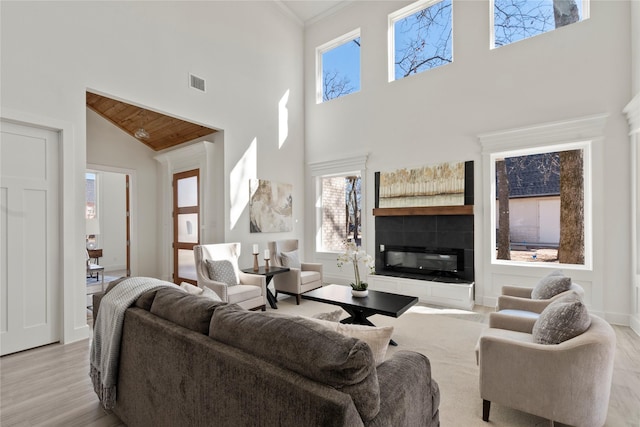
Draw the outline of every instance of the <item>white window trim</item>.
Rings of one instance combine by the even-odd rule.
[[[392,82],[396,80],[395,75],[395,33],[394,28],[396,22],[421,10],[425,9],[442,1],[443,0],[419,0],[388,15],[388,82]]]
[[[315,182],[315,227],[316,231],[314,236],[315,240],[315,249],[316,253],[337,253],[337,251],[330,251],[324,250],[321,245],[322,216],[323,212],[321,179],[317,178],[346,175],[351,173],[360,175],[361,179],[361,212],[366,212],[366,165],[368,154],[363,154],[350,157],[333,160],[309,163],[308,167]],[[363,234],[362,239],[362,246],[365,247],[365,237]]]
[[[351,41],[361,37],[361,32],[360,28],[355,29],[316,48],[316,104],[323,103],[323,68],[322,57],[324,53]]]
[[[490,246],[485,249],[490,256],[487,257],[491,265],[502,265],[532,267],[564,268],[578,270],[593,270],[594,231],[593,226],[593,178],[601,173],[600,168],[594,169],[593,158],[596,144],[601,145],[607,115],[598,115],[588,117],[478,135],[482,150],[483,164],[486,172],[483,177],[483,194],[486,194],[484,213],[485,217],[484,223],[485,235],[489,237]],[[551,263],[547,264],[497,260],[495,252],[496,238],[495,234],[496,214],[495,162],[498,158],[516,155],[524,155],[572,149],[580,148],[584,150],[584,221],[585,243],[585,265],[563,264]]]

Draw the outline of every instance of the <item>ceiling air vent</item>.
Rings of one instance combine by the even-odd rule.
[[[192,89],[193,88],[202,92],[206,92],[205,87],[205,80],[192,74],[189,74],[189,85]]]

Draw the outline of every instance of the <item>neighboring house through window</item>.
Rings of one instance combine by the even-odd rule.
[[[596,116],[587,118],[504,131],[479,136],[488,173],[485,189],[490,196],[488,221],[490,221],[488,231],[491,238],[491,264],[512,263],[540,264],[544,262],[581,268],[592,269],[593,239],[592,185],[593,179],[592,152],[594,143],[600,144],[604,117]]]

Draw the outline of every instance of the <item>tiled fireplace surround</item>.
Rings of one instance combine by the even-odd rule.
[[[383,270],[384,256],[380,250],[381,245],[390,246],[405,246],[432,249],[442,248],[447,249],[464,249],[464,271],[460,273],[461,278],[470,282],[474,281],[473,247],[474,243],[473,234],[473,215],[419,215],[417,216],[384,216],[375,218],[376,240],[376,275],[395,275]]]
[[[469,309],[473,307],[474,257],[474,220],[473,215],[409,215],[407,216],[376,216],[375,220],[376,252],[376,275],[369,278],[373,288],[384,291],[394,292],[418,296],[421,301],[441,305]],[[380,245],[391,246],[407,246],[433,249],[438,248],[456,248],[464,250],[464,271],[459,274],[465,280],[461,283],[446,283],[404,278],[397,274],[383,270],[384,256],[380,250]]]

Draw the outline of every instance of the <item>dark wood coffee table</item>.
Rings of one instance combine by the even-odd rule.
[[[417,297],[408,296],[372,290],[369,290],[367,297],[353,297],[351,294],[351,287],[332,284],[302,294],[302,298],[339,306],[349,313],[351,317],[341,320],[341,323],[348,323],[372,326],[376,326],[367,319],[371,315],[378,314],[393,317],[398,317],[419,301]],[[397,345],[392,339],[390,345]]]

